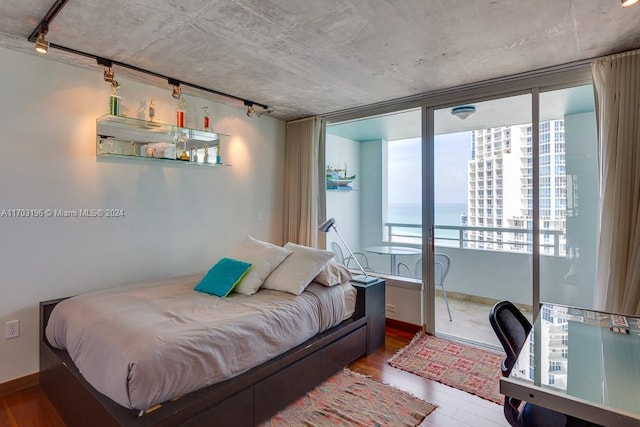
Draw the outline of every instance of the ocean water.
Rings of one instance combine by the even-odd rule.
[[[390,204],[388,207],[388,222],[415,224],[420,225],[422,211],[421,205],[417,203],[403,203],[401,204]],[[436,204],[435,209],[435,226],[442,225],[457,226],[461,225],[461,215],[467,213],[467,203],[462,204]],[[436,230],[436,244],[447,246],[459,246],[457,241],[459,234],[459,230]],[[416,228],[394,228],[394,232],[409,236],[410,239],[419,239],[421,235],[420,229]]]

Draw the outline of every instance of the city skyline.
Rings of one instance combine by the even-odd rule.
[[[435,225],[487,227],[488,231],[465,230],[465,248],[531,252],[532,236],[528,230],[532,229],[533,180],[531,123],[480,129],[436,136],[434,147],[434,191]],[[541,247],[542,253],[560,255],[566,253],[566,182],[564,136],[564,119],[540,122],[540,147],[539,196],[542,237]],[[421,138],[389,141],[388,150],[387,199],[388,219],[395,223],[421,224]],[[524,232],[501,232],[500,228],[520,229]],[[455,232],[444,229],[444,234]]]

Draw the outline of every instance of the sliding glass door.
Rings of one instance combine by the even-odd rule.
[[[433,109],[433,177],[433,222],[434,244],[432,267],[435,280],[433,285],[434,331],[492,345],[499,345],[486,320],[491,306],[498,300],[509,300],[517,304],[529,318],[535,316],[538,302],[544,301],[589,308],[593,307],[598,201],[597,159],[593,89],[591,84],[539,92],[535,88],[529,93]],[[440,282],[439,261],[444,255],[451,263],[445,280]],[[449,321],[447,302],[453,317]]]
[[[435,299],[435,331],[492,345],[499,344],[492,330],[488,327],[487,318],[491,306],[498,300],[507,299],[531,309],[532,287],[533,193],[531,111],[531,94],[515,96],[438,109],[434,113],[434,217],[435,251],[434,255]]]

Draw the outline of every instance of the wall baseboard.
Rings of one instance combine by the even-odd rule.
[[[35,386],[39,384],[39,371],[31,374],[2,383],[0,383],[0,396],[2,396],[20,391],[21,390]]]

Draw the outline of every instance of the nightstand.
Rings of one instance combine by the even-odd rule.
[[[372,283],[366,284],[350,282],[357,291],[356,311],[353,318],[360,318],[366,315],[368,317],[367,330],[367,356],[383,345],[385,341],[385,281],[381,279]]]

